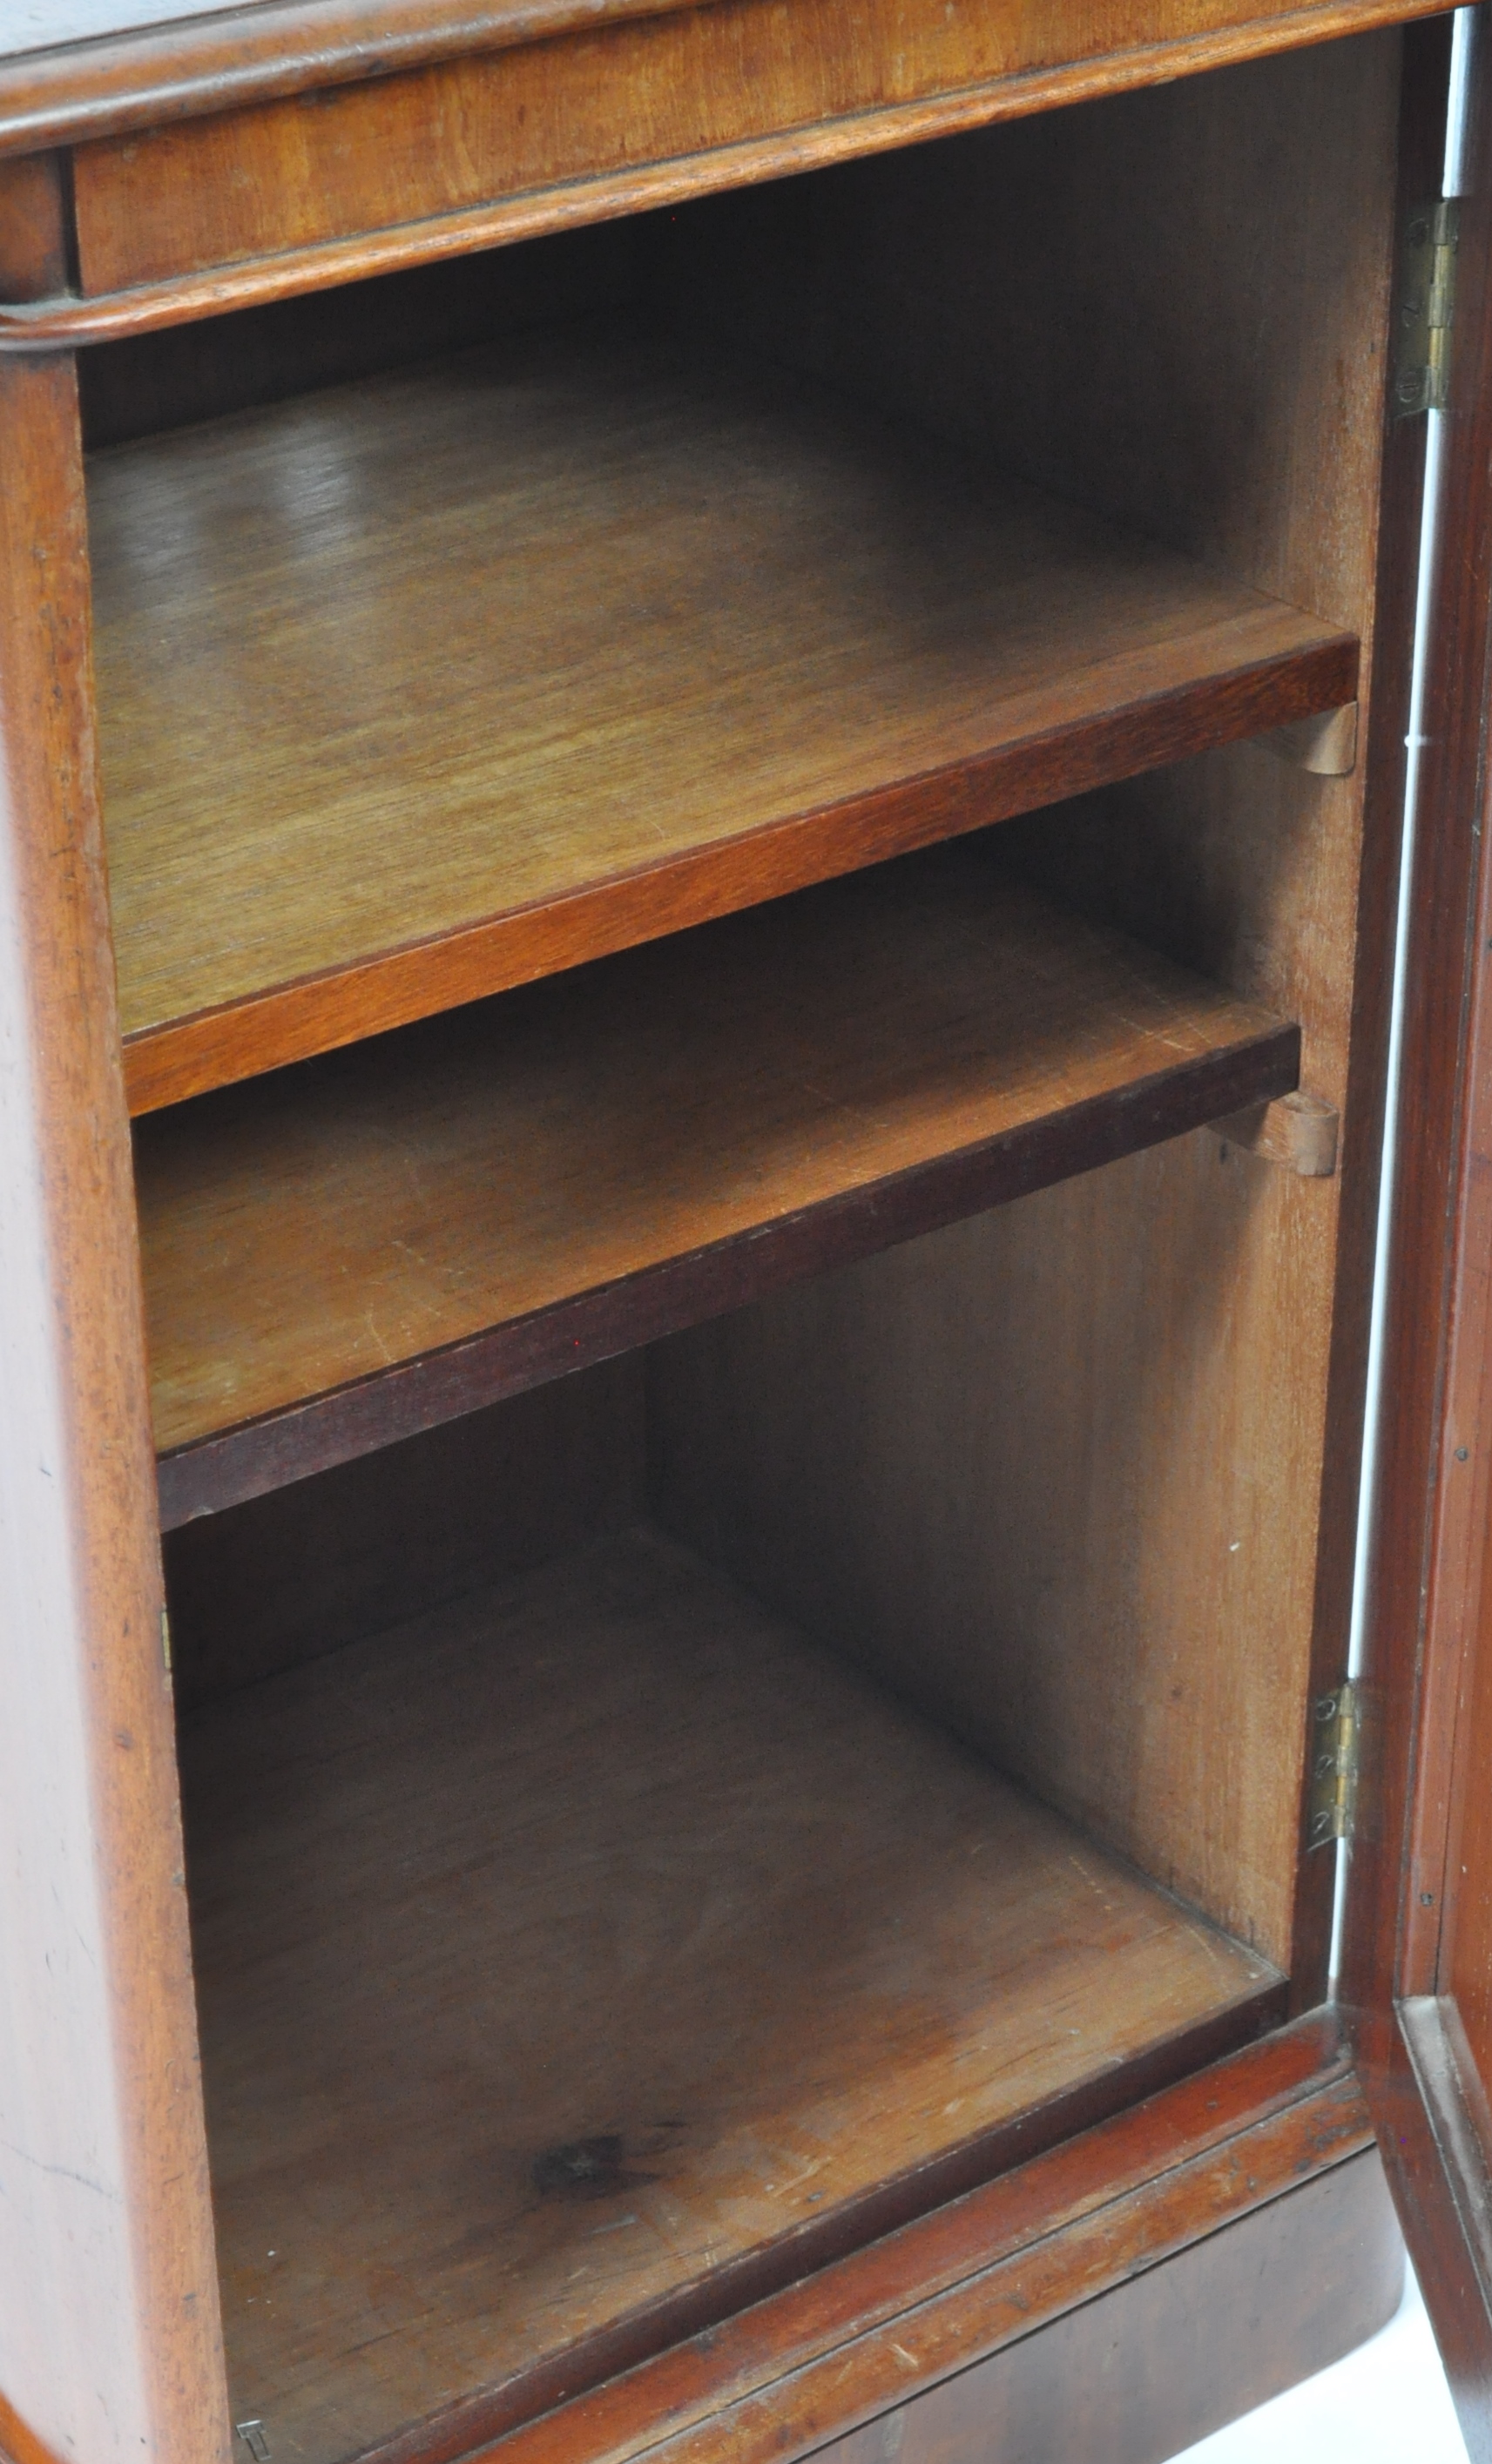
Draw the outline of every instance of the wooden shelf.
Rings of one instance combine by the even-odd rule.
[[[233,2418],[261,2420],[274,2455],[332,2464],[445,2410],[420,2455],[460,2454],[481,2436],[950,2194],[1134,2093],[1161,2045],[1246,2037],[1272,2009],[1279,1976],[669,1541],[630,1533],[235,1695],[185,1724],[182,1751],[196,1969]]]
[[[137,1160],[163,1520],[166,1528],[743,1303],[790,1282],[1290,1090],[1299,1076],[1299,1030],[1008,881],[978,844],[936,848],[136,1123]]]
[[[1239,737],[1346,704],[1356,692],[1355,638],[1031,490],[962,472],[945,448],[867,424],[836,401],[618,335],[551,333],[99,454],[89,479],[100,730],[120,993],[131,1106],[140,1112]]]

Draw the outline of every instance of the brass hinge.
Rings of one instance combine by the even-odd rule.
[[[1358,1686],[1348,1680],[1330,1692],[1317,1698],[1312,1707],[1308,1751],[1311,1756],[1308,1845],[1311,1849],[1352,1837],[1360,1766],[1360,1713]]]
[[[1414,208],[1405,221],[1399,290],[1400,304],[1393,395],[1393,416],[1400,419],[1446,406],[1449,398],[1452,329],[1454,322],[1459,235],[1459,206],[1456,200],[1445,200]]]

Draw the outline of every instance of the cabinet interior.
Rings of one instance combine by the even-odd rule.
[[[1319,1996],[1321,1873],[1299,1851],[1310,1672],[1346,1640],[1345,1566],[1317,1547],[1322,1491],[1356,1443],[1331,1361],[1367,1263],[1339,1239],[1341,1177],[1302,1177],[1252,1152],[1237,1117],[1300,1087],[1347,1110],[1364,781],[1304,765],[1299,724],[1368,697],[1400,46],[1375,34],[123,345],[85,363],[101,757],[150,1341],[208,2110],[234,2415],[307,2464],[384,2452],[433,2464],[980,2181]]]

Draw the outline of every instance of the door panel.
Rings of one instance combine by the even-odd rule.
[[[1492,2244],[1486,2198],[1492,2126],[1485,2087],[1492,2070],[1492,1586],[1486,1537],[1492,1506],[1492,869],[1483,862],[1489,803],[1486,735],[1492,650],[1492,39],[1480,10],[1470,57],[1470,121],[1461,196],[1451,403],[1443,423],[1440,543],[1430,606],[1429,662],[1411,906],[1396,1186],[1386,1324],[1380,1450],[1363,1683],[1364,1776],[1349,1877],[1344,1995],[1353,2013],[1359,2060],[1407,2237],[1434,2317],[1472,2457],[1492,2462]]]

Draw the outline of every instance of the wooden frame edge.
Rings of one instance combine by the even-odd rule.
[[[76,368],[63,357],[0,365],[0,711],[10,798],[0,837],[0,929],[9,1085],[0,1115],[7,1194],[0,1233],[6,1376],[3,1594],[7,1746],[0,1810],[7,1977],[18,2059],[7,2078],[7,2225],[0,2250],[10,2403],[65,2447],[88,2419],[110,2418],[116,2441],[165,2464],[227,2464],[230,2443],[181,1849],[170,1685],[161,1647],[163,1588],[129,1144],[114,1001],[100,809],[93,753],[87,548]]]
[[[1403,1084],[1412,1090],[1414,1171],[1396,1191],[1385,1340],[1385,1391],[1394,1402],[1384,1418],[1366,1629],[1364,1712],[1368,1768],[1352,1866],[1344,1993],[1357,2029],[1370,2098],[1395,2069],[1395,2001],[1437,1992],[1448,1839],[1451,1741],[1465,1640],[1456,1601],[1438,1581],[1437,1544],[1445,1481],[1470,1478],[1470,1449],[1458,1458],[1448,1423],[1474,996],[1491,923],[1482,830],[1488,789],[1484,715],[1492,679],[1492,54],[1484,40],[1474,87],[1469,192],[1461,198],[1456,364],[1443,438],[1444,533],[1431,623],[1404,1033]]]
[[[709,0],[285,0],[236,7],[230,0],[208,18],[144,26],[136,31],[39,47],[0,64],[0,160],[4,155],[281,99],[323,84],[361,82],[479,51],[495,51],[595,29],[632,17],[669,14]],[[9,90],[26,92],[30,110],[5,117]]]
[[[32,2431],[4,2395],[0,2392],[0,2464],[62,2464],[62,2458]]]
[[[1445,2013],[1437,1996],[1411,1998],[1396,2012],[1392,2042],[1378,2049],[1371,2075],[1371,2103],[1390,2185],[1419,2277],[1472,2464],[1492,2464],[1486,2358],[1492,2336],[1492,2287],[1485,2270],[1485,2236],[1469,2227],[1480,2168],[1466,2169],[1467,2135],[1475,2126],[1459,2093],[1445,2028]]]
[[[1387,1085],[1391,989],[1382,955],[1392,951],[1398,888],[1427,432],[1425,421],[1393,419],[1385,369],[1380,500],[1366,736],[1362,842],[1348,1081],[1338,1169],[1342,1178],[1327,1387],[1327,1430],[1321,1479],[1309,1695],[1316,1700],[1340,1683],[1347,1670],[1367,1386],[1367,1362]],[[1450,77],[1450,22],[1442,18],[1407,30],[1400,101],[1395,231],[1408,209],[1439,185]],[[1297,1874],[1290,1969],[1300,2008],[1327,1991],[1335,1890],[1335,1856],[1311,1854],[1309,1762],[1302,1773]],[[1406,270],[1394,265],[1389,331],[1396,332]]]
[[[1454,1898],[1455,1737],[1475,1617],[1466,1556],[1450,1544],[1486,1465],[1487,1429],[1456,1424],[1460,1275],[1483,1276],[1480,1250],[1466,1258],[1468,1141],[1475,1091],[1473,1037],[1492,966],[1492,885],[1483,855],[1488,792],[1486,713],[1492,683],[1492,53],[1486,10],[1478,11],[1460,210],[1456,349],[1442,433],[1442,535],[1432,600],[1402,1068],[1413,1114],[1406,1144],[1415,1164],[1396,1191],[1385,1339],[1383,1416],[1362,1684],[1364,1763],[1348,1897],[1343,2006],[1393,2189],[1475,2464],[1492,2464],[1492,2301],[1475,2231],[1480,2116],[1466,2101],[1453,2053],[1459,2023],[1445,1990],[1445,1903]]]
[[[1011,75],[914,101],[874,106],[818,122],[613,173],[577,179],[442,216],[87,298],[73,294],[0,307],[0,351],[34,351],[84,345],[326,288],[587,222],[636,213],[714,190],[738,187],[1130,90],[1442,12],[1444,0],[1314,0],[1311,6],[1237,27]],[[61,121],[32,125],[15,143],[0,129],[0,157],[150,122],[116,118],[81,131]],[[666,13],[678,0],[665,0],[665,7],[627,14]],[[323,73],[304,84],[338,82]],[[478,47],[451,45],[450,57]]]

